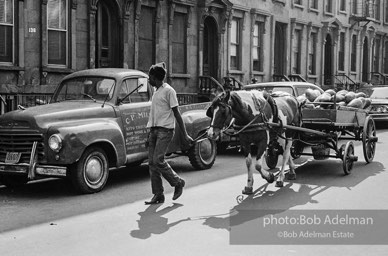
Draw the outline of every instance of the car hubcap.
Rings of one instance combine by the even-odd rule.
[[[213,154],[212,147],[213,147],[211,141],[207,139],[203,141],[202,141],[200,145],[200,149],[199,150],[200,156],[203,162],[207,163],[207,162],[211,161],[212,157],[212,152]]]
[[[103,174],[103,167],[101,162],[100,159],[96,158],[91,158],[87,163],[85,172],[86,178],[89,183],[94,184],[98,183],[100,181]]]

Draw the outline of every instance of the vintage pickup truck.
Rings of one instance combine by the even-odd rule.
[[[75,72],[65,77],[56,89],[49,104],[27,108],[20,106],[19,110],[11,111],[0,116],[0,183],[10,187],[23,185],[31,180],[47,177],[56,177],[69,178],[78,192],[83,193],[93,193],[101,191],[104,187],[108,178],[110,169],[126,166],[129,172],[133,166],[139,165],[147,159],[147,149],[146,144],[148,132],[146,125],[150,108],[153,89],[148,83],[148,76],[141,71],[126,69],[92,69]],[[206,169],[211,168],[215,160],[217,151],[215,142],[201,136],[209,125],[210,120],[205,113],[209,102],[184,105],[179,107],[188,132],[194,138],[201,138],[192,145],[188,145],[184,140],[178,126],[173,140],[168,149],[168,153],[176,153],[188,155],[191,165],[197,169]]]

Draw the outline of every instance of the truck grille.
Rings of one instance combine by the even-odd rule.
[[[17,152],[22,153],[19,163],[29,163],[30,159],[31,152],[33,144],[36,140],[38,142],[37,146],[38,160],[40,163],[44,157],[44,150],[43,135],[37,132],[33,131],[0,131],[0,162],[5,162],[7,152]]]

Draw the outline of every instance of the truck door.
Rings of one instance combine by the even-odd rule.
[[[146,127],[148,120],[151,102],[150,100],[151,94],[148,89],[148,82],[147,78],[137,78],[129,78],[123,81],[122,85],[118,94],[119,106],[118,105],[124,128],[124,132],[126,148],[126,155],[132,154],[141,155],[147,154],[146,142],[147,140],[148,130]]]

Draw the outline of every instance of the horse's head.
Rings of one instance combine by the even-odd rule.
[[[230,95],[228,92],[223,92],[215,97],[211,105],[206,112],[207,116],[211,118],[211,122],[210,127],[208,130],[208,137],[212,139],[217,139],[220,135],[222,129],[227,126],[231,123],[233,117],[232,115],[232,111],[231,107],[228,102]]]

